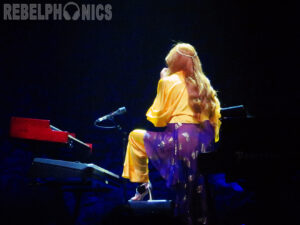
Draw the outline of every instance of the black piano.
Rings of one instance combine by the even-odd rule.
[[[251,194],[251,201],[245,202],[243,206],[233,213],[228,220],[232,222],[233,218],[240,218],[239,223],[252,224],[299,224],[298,214],[300,197],[299,195],[300,185],[300,156],[298,144],[299,136],[299,128],[300,122],[298,118],[271,117],[260,117],[250,116],[241,108],[222,112],[222,124],[220,134],[220,140],[217,144],[217,150],[214,154],[200,158],[203,171],[225,173],[226,182],[237,182],[243,189],[245,194]]]
[[[58,160],[43,158],[34,158],[30,172],[30,176],[34,178],[39,178],[39,182],[40,181],[51,183],[58,183],[67,185],[74,185],[78,184],[94,187],[96,186],[90,184],[94,181],[99,181],[107,187],[120,187],[121,183],[119,175],[91,163],[86,163]]]

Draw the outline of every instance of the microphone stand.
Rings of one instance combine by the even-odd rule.
[[[114,126],[101,126],[97,125],[97,121],[94,122],[94,125],[99,128],[106,129],[113,129],[115,128],[121,133],[122,137],[122,153],[123,161],[125,160],[127,144],[127,139],[128,133],[124,130],[120,124],[115,122],[114,117],[114,116],[111,117],[107,119],[113,122]],[[127,195],[127,187],[126,185],[127,183],[125,179],[122,179],[123,193],[123,203],[126,203]]]
[[[122,157],[123,159],[123,163],[125,160],[127,144],[127,135],[128,135],[126,131],[122,128],[120,124],[115,122],[114,119],[114,117],[112,117],[111,120],[114,124],[119,132],[121,133],[122,137],[122,145],[123,153]],[[126,185],[127,183],[125,179],[122,180],[123,190],[123,203],[126,203],[127,195],[127,185]]]

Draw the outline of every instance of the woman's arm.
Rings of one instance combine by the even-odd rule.
[[[169,75],[169,73],[170,73],[168,68],[163,68],[160,73],[160,77],[161,79]]]
[[[157,90],[157,94],[152,105],[148,110],[146,114],[148,120],[153,123],[154,126],[158,127],[162,127],[166,126],[171,116],[171,112],[169,109],[170,102],[170,98],[169,96],[170,92],[169,90],[170,86],[168,78],[164,77],[159,80]],[[165,72],[164,68],[161,73],[163,76],[167,76]]]

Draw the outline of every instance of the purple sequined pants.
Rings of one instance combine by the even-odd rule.
[[[166,181],[167,187],[175,189],[176,193],[175,208],[175,215],[184,217],[189,224],[206,224],[207,216],[207,208],[203,176],[198,172],[198,158],[199,154],[204,154],[213,150],[214,136],[214,129],[208,120],[199,124],[177,123],[168,124],[166,128],[163,132],[153,132],[147,131],[144,137],[144,143],[147,154],[154,167],[159,171],[161,175]]]

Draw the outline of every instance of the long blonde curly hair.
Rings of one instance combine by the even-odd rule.
[[[166,57],[166,61],[169,70],[169,74],[171,74],[182,70],[185,74],[185,80],[189,96],[189,104],[193,110],[195,118],[200,121],[200,116],[203,112],[211,119],[219,116],[220,112],[220,103],[216,92],[212,86],[211,87],[210,81],[203,72],[200,60],[195,49],[192,45],[185,43],[178,43],[172,48]]]

